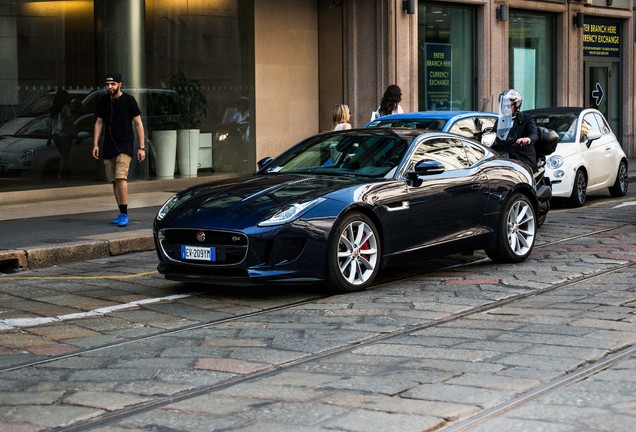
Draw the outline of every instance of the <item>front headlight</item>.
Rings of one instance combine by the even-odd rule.
[[[20,158],[24,160],[28,160],[32,159],[35,153],[36,152],[32,149],[26,149],[28,150],[24,150],[20,155]]]
[[[258,226],[272,226],[287,223],[297,218],[306,211],[325,200],[324,198],[319,198],[303,203],[294,203],[283,209],[275,211],[275,213],[259,223]]]
[[[158,220],[162,220],[167,214],[169,212],[173,209],[176,204],[178,200],[178,199],[177,195],[174,195],[166,201],[160,209],[156,217]]]
[[[554,155],[549,157],[546,163],[546,167],[552,169],[556,169],[562,166],[564,162],[564,160],[562,156],[556,155]]]

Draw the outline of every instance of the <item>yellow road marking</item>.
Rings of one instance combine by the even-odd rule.
[[[150,272],[146,272],[128,275],[118,276],[97,275],[95,276],[9,276],[5,277],[5,276],[0,277],[0,281],[5,280],[80,280],[103,279],[130,279],[149,275],[158,274],[157,270]]]

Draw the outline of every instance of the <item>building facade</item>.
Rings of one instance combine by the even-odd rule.
[[[149,163],[131,168],[131,181],[180,176],[212,176],[220,172],[251,172],[260,158],[275,155],[307,136],[332,128],[331,113],[334,104],[345,103],[351,107],[353,127],[365,126],[388,84],[398,84],[403,92],[402,105],[405,111],[444,109],[496,110],[499,93],[513,87],[523,94],[523,109],[557,106],[594,106],[604,113],[629,156],[635,158],[634,45],[634,0],[449,0],[443,1],[357,0],[0,0],[0,136],[0,192],[46,186],[56,181],[60,156],[42,137],[52,96],[62,88],[83,105],[75,114],[80,132],[72,148],[66,185],[81,185],[103,182],[101,164],[89,159],[95,99],[102,95],[104,74],[112,70],[122,73],[125,89],[136,96],[141,106],[151,153]],[[192,99],[205,98],[204,110],[192,106]]]

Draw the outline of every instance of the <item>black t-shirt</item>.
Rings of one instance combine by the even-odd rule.
[[[104,159],[114,159],[121,153],[127,154],[133,158],[134,145],[133,118],[141,114],[140,109],[134,97],[123,92],[120,97],[113,99],[108,95],[103,96],[99,101],[96,107],[95,116],[101,118],[103,122],[104,142],[102,153]]]

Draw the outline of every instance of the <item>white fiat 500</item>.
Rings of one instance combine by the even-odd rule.
[[[542,126],[556,131],[560,138],[555,152],[548,156],[546,164],[546,174],[552,181],[552,197],[557,198],[566,198],[572,206],[582,206],[585,202],[587,193],[607,188],[611,196],[618,197],[626,195],[628,188],[628,160],[620,144],[603,115],[597,109],[574,107],[559,107],[524,111],[535,118],[537,126]]]

